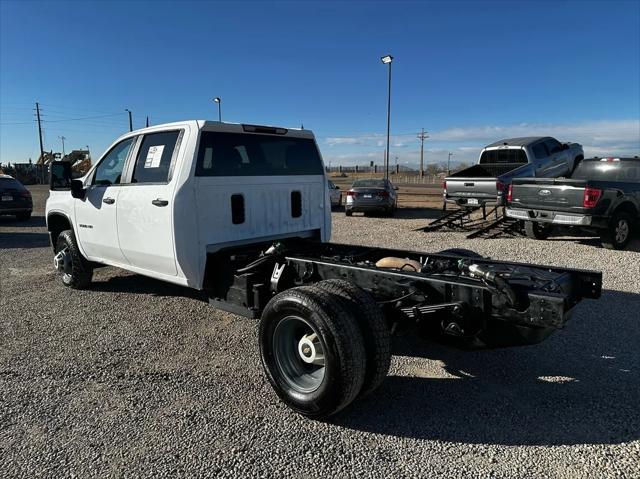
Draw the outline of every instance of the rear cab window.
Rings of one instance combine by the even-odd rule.
[[[528,163],[527,157],[525,151],[520,148],[515,149],[513,148],[498,148],[500,149],[485,150],[481,155],[479,163],[482,164],[524,164]]]
[[[196,168],[196,176],[278,176],[301,175],[324,175],[321,158],[314,140],[309,138],[260,134],[217,132],[203,131],[201,135]]]
[[[596,160],[583,160],[577,167],[571,178],[578,179],[600,181],[608,181],[625,182],[640,183],[640,160],[631,159],[611,162]]]
[[[13,178],[0,178],[0,191],[7,190],[26,191],[26,188],[17,180]]]

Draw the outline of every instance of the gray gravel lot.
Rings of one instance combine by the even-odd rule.
[[[380,390],[327,422],[310,421],[294,414],[279,402],[263,376],[258,356],[256,322],[211,309],[195,292],[111,268],[97,270],[93,290],[80,292],[65,289],[53,274],[43,214],[46,189],[34,187],[35,214],[27,224],[0,217],[0,468],[4,477],[184,476],[267,477],[640,477],[640,242],[636,240],[626,252],[600,249],[594,239],[563,237],[540,243],[529,239],[466,240],[462,234],[413,232],[437,211],[402,211],[399,219],[347,217],[334,212],[334,241],[434,251],[452,247],[469,248],[494,258],[603,270],[605,292],[600,300],[584,300],[567,327],[540,345],[504,350],[464,352],[407,336],[395,338],[392,371]]]

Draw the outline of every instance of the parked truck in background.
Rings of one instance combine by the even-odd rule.
[[[623,249],[629,242],[640,221],[640,158],[609,158],[584,159],[569,178],[554,179],[540,178],[523,178],[514,179],[507,196],[508,204],[506,211],[508,217],[525,221],[525,231],[530,238],[546,239],[555,225],[569,226],[601,235],[603,246],[612,249]]]
[[[501,140],[489,145],[482,150],[478,163],[471,167],[457,172],[445,178],[443,186],[443,193],[445,204],[450,203],[463,207],[473,207],[491,204],[504,205],[506,192],[513,178],[524,177],[543,177],[552,178],[565,176],[571,173],[584,157],[582,146],[576,143],[561,143],[553,137],[521,137]]]
[[[184,121],[131,132],[117,139],[84,178],[72,180],[68,162],[52,163],[50,190],[46,208],[47,225],[54,251],[54,266],[64,286],[89,289],[94,268],[109,265],[202,291],[204,297],[217,308],[260,320],[258,339],[264,372],[278,396],[292,409],[308,417],[324,417],[339,411],[357,398],[373,392],[385,378],[391,361],[390,324],[406,330],[419,322],[435,334],[475,347],[515,346],[540,342],[565,324],[579,300],[600,297],[602,281],[600,272],[497,261],[461,249],[431,253],[331,243],[331,206],[323,162],[311,131],[204,121]]]

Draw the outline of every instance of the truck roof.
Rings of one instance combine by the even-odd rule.
[[[496,147],[505,145],[512,146],[528,146],[533,144],[541,140],[551,139],[551,137],[533,136],[531,137],[520,137],[516,138],[504,139],[500,140],[486,146],[486,148]]]
[[[299,128],[292,128],[267,125],[246,124],[214,121],[210,120],[184,120],[180,121],[154,125],[136,130],[123,136],[128,136],[132,133],[137,134],[178,127],[187,123],[194,125],[198,130],[217,131],[235,133],[245,133],[270,134],[304,138],[314,138],[313,131]]]

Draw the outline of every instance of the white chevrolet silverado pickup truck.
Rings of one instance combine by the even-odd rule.
[[[54,266],[64,285],[74,289],[90,288],[94,268],[109,265],[202,291],[205,299],[218,308],[259,320],[260,353],[266,376],[281,400],[298,413],[315,418],[331,415],[381,385],[390,364],[390,330],[419,326],[455,345],[482,347],[514,346],[539,342],[566,323],[579,300],[599,297],[602,279],[599,272],[496,261],[463,249],[429,253],[330,243],[331,203],[322,160],[312,132],[275,127],[203,121],[184,121],[130,132],[116,140],[83,178],[73,180],[68,162],[55,162],[51,165],[50,192],[46,208],[47,226],[54,251]]]

